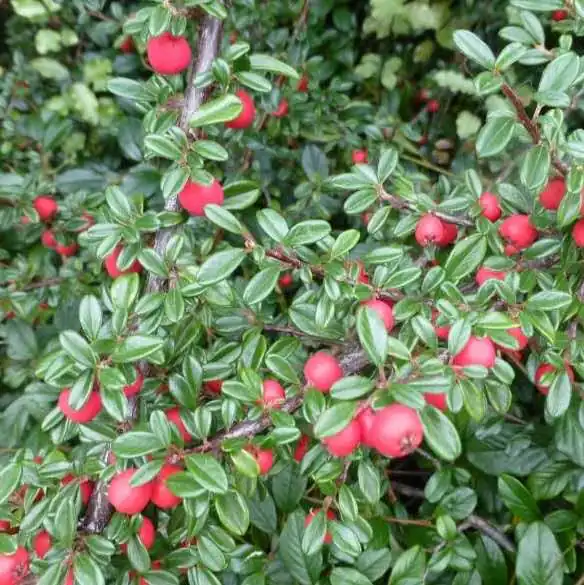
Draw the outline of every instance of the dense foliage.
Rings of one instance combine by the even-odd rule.
[[[584,130],[584,59],[579,55],[584,25],[583,0],[369,0],[297,0],[282,3],[257,0],[157,0],[121,3],[107,0],[12,0],[0,3],[0,305],[1,374],[0,405],[0,585],[34,584],[245,585],[329,584],[580,585],[584,584],[584,280]]]

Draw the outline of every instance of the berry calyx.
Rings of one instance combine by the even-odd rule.
[[[361,427],[359,423],[356,419],[352,419],[346,427],[336,434],[323,439],[323,443],[330,454],[337,457],[342,457],[350,455],[354,450],[358,448],[361,442]]]
[[[45,529],[36,534],[32,542],[34,551],[39,558],[43,559],[52,546],[52,537]]]
[[[489,192],[484,192],[479,198],[479,204],[481,208],[481,213],[484,217],[492,222],[497,221],[500,217],[502,212],[499,201],[498,197],[494,194]]]
[[[105,268],[109,276],[114,279],[126,274],[136,273],[140,273],[142,269],[142,265],[138,260],[134,260],[130,267],[125,270],[121,270],[118,266],[118,259],[123,250],[123,247],[118,245],[115,248],[112,253],[107,256],[104,263]]]
[[[311,524],[314,519],[322,510],[321,508],[313,508],[308,513],[305,518],[304,525],[305,529]],[[325,518],[329,521],[336,521],[336,516],[332,510],[328,509],[326,511]],[[332,535],[327,530],[323,540],[324,544],[332,544]]]
[[[18,547],[16,551],[12,554],[0,554],[0,585],[17,585],[25,575],[27,575],[29,571],[29,555],[26,549],[22,547]]]
[[[310,442],[310,438],[306,435],[302,435],[299,440],[294,451],[293,459],[300,463],[308,451]]]
[[[52,231],[48,229],[42,232],[41,238],[41,242],[43,246],[50,249],[55,249],[58,243]]]
[[[544,189],[539,196],[539,200],[542,206],[547,210],[554,211],[558,209],[563,198],[566,192],[566,186],[564,178],[557,177],[559,178],[554,178],[549,181]]]
[[[258,402],[265,407],[272,408],[281,408],[282,403],[285,399],[285,392],[280,383],[272,379],[266,379],[262,385],[262,397]]]
[[[240,90],[235,93],[242,105],[242,109],[239,115],[234,119],[225,123],[225,126],[232,129],[246,129],[252,125],[255,117],[256,111],[253,99],[245,90]]]
[[[80,424],[87,423],[94,419],[100,412],[102,407],[101,397],[98,391],[91,391],[85,403],[78,410],[70,406],[69,401],[71,390],[65,387],[59,395],[58,403],[58,407],[66,418],[72,421]]]
[[[313,387],[322,392],[329,392],[332,386],[343,377],[343,371],[340,364],[336,358],[330,354],[324,351],[319,351],[311,356],[306,362],[304,366],[304,375],[308,384]]]
[[[453,365],[462,367],[467,366],[478,365],[490,368],[495,365],[496,353],[495,347],[492,341],[486,337],[482,338],[471,336],[464,347],[453,359]]]
[[[476,283],[481,287],[487,280],[492,279],[499,280],[503,281],[506,276],[506,272],[493,270],[485,267],[481,267],[477,272],[475,278]]]
[[[580,248],[584,247],[584,219],[579,219],[574,225],[572,231],[572,238],[576,246]]]
[[[180,467],[175,465],[167,464],[161,468],[159,473],[152,483],[151,501],[160,509],[169,509],[175,507],[181,503],[182,499],[174,494],[167,486],[166,482],[169,477],[184,470]]]
[[[367,447],[375,447],[374,437],[372,434],[372,430],[376,414],[372,408],[368,407],[360,412],[356,419],[360,427],[361,437],[360,442]]]
[[[182,420],[180,415],[180,411],[178,407],[174,407],[165,411],[166,416],[171,423],[173,423],[182,439],[186,444],[192,440],[192,436],[190,434],[187,430]]]
[[[538,236],[538,232],[532,224],[529,216],[520,214],[516,214],[509,217],[503,221],[499,227],[499,233],[505,240],[519,250],[527,248],[535,242]]]
[[[442,411],[447,411],[447,397],[446,393],[424,393],[424,398],[426,403]]]
[[[534,377],[537,390],[542,394],[547,396],[550,389],[550,385],[545,384],[540,381],[547,374],[556,372],[556,368],[548,363],[544,363],[539,366],[536,371]],[[574,372],[571,366],[567,363],[565,363],[565,370],[567,375],[571,382],[574,382],[575,377]]]
[[[389,332],[393,329],[394,323],[393,310],[388,304],[381,300],[376,299],[372,299],[361,303],[365,306],[369,308],[375,312],[380,318],[383,322],[387,331]]]
[[[79,482],[79,487],[82,501],[84,505],[87,505],[93,491],[94,485],[92,481],[86,479]],[[69,484],[77,479],[73,474],[67,474],[61,481],[61,485],[64,486]]]
[[[113,507],[120,513],[131,515],[141,513],[148,504],[150,500],[153,490],[152,482],[150,482],[134,487],[129,484],[137,469],[128,469],[116,474],[111,481],[108,490],[108,500]]]
[[[417,411],[407,406],[396,403],[377,411],[371,434],[374,439],[376,449],[385,456],[396,458],[406,456],[418,448],[424,437],[423,427]]]
[[[368,150],[366,149],[361,149],[359,150],[353,150],[352,153],[352,163],[355,164],[366,164],[368,161]]]
[[[135,374],[136,376],[134,382],[123,387],[123,391],[126,397],[134,396],[139,393],[142,389],[144,381],[144,377],[137,366],[135,369]]]
[[[279,118],[287,116],[289,112],[289,106],[288,101],[284,98],[283,98],[278,105],[276,109],[272,114],[273,117]]]
[[[46,222],[50,222],[58,212],[58,205],[54,198],[50,196],[39,196],[34,199],[33,203],[33,207],[37,212],[41,221]]]
[[[440,219],[430,214],[426,214],[421,217],[416,226],[415,233],[415,238],[418,243],[419,244],[424,247],[440,242],[444,237],[444,225]]]
[[[184,36],[175,36],[168,32],[165,32],[160,35],[149,39],[147,45],[147,54],[148,60],[153,70],[157,73],[163,75],[175,75],[187,69],[190,63],[192,56],[191,48],[187,40]]]
[[[210,186],[205,185],[189,180],[185,184],[178,197],[180,205],[191,215],[196,216],[204,216],[204,209],[206,205],[211,204],[222,205],[224,201],[224,192],[221,184],[218,180],[214,179]]]
[[[440,109],[440,103],[438,100],[432,99],[427,102],[426,106],[426,110],[430,113],[435,113],[439,111]]]

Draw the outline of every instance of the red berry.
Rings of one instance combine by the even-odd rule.
[[[175,465],[167,464],[162,467],[162,468],[158,475],[153,482],[151,500],[158,508],[167,509],[175,507],[181,503],[182,499],[174,494],[166,485],[166,480],[171,476],[184,470],[180,467]]]
[[[82,227],[75,231],[82,232],[87,230],[95,224],[95,220],[93,216],[86,212],[82,212],[82,218],[86,220],[86,224]]]
[[[58,244],[53,232],[48,229],[42,232],[41,238],[41,242],[43,246],[50,249],[55,249]]]
[[[81,481],[79,485],[80,490],[81,494],[81,498],[84,505],[87,505],[92,494],[94,485],[92,481],[86,479]],[[61,481],[61,485],[63,486],[67,485],[76,479],[74,475],[68,473]]]
[[[528,345],[529,339],[522,331],[521,327],[514,327],[507,330],[507,333],[513,337],[517,341],[518,345],[517,350],[522,350]]]
[[[440,326],[435,324],[434,329],[437,338],[443,340],[447,340],[449,335],[450,329],[450,325],[444,325]],[[431,318],[434,325],[439,316],[439,312],[435,309],[432,309],[432,314]]]
[[[272,114],[274,117],[279,118],[287,116],[289,112],[289,106],[288,102],[284,97],[280,102],[277,108]]]
[[[506,256],[512,256],[518,254],[520,251],[517,247],[511,244],[506,244],[504,248],[504,252]]]
[[[188,180],[179,195],[179,203],[190,215],[197,216],[204,216],[204,209],[207,204],[211,204],[222,205],[224,201],[224,192],[220,182],[215,179],[210,186],[208,186]]]
[[[59,254],[64,257],[70,257],[76,254],[79,248],[78,244],[74,242],[68,245],[59,244],[55,247],[55,251]]]
[[[423,439],[423,428],[417,411],[407,406],[395,403],[382,409],[377,412],[371,432],[377,450],[383,455],[396,458],[405,456],[418,448]]]
[[[70,389],[66,388],[62,390],[59,396],[58,403],[59,408],[67,419],[80,424],[87,423],[94,419],[99,413],[101,411],[102,405],[101,398],[99,392],[95,391],[91,391],[84,405],[77,410],[69,405],[69,398],[71,393]]]
[[[497,221],[500,217],[502,213],[498,197],[494,194],[489,192],[484,192],[479,198],[479,204],[482,210],[482,215],[486,218],[492,222]]]
[[[584,247],[584,219],[579,219],[574,225],[572,231],[572,237],[574,242],[576,246],[580,248]]]
[[[54,198],[50,196],[39,196],[34,199],[33,203],[33,207],[37,212],[41,221],[48,222],[52,220],[58,211],[58,205]]]
[[[111,481],[108,490],[108,499],[111,505],[120,513],[132,515],[141,513],[148,504],[150,500],[153,490],[152,481],[135,487],[129,485],[132,478],[137,471],[136,469],[128,469],[115,475]]]
[[[69,569],[66,575],[63,585],[74,585],[74,573],[72,568],[70,569]]]
[[[132,37],[130,36],[126,36],[123,40],[120,45],[120,51],[127,54],[133,52],[135,48],[134,42]]]
[[[481,285],[489,279],[504,280],[506,276],[506,272],[493,270],[485,267],[481,267],[476,273],[475,280],[480,287]]]
[[[12,534],[13,530],[10,522],[5,520],[0,520],[0,533],[5,533]]]
[[[309,447],[310,439],[307,435],[302,435],[297,444],[294,453],[294,460],[300,463],[308,451]]]
[[[123,275],[134,273],[140,273],[142,269],[142,266],[138,260],[134,260],[130,267],[125,270],[120,270],[118,266],[118,259],[123,250],[123,246],[117,245],[111,254],[106,257],[104,264],[107,272],[110,277],[115,279]]]
[[[447,397],[446,393],[424,393],[425,402],[430,405],[442,411],[447,411]]]
[[[368,161],[368,150],[366,149],[362,149],[360,150],[353,150],[352,153],[352,163],[355,164],[366,164]]]
[[[455,241],[458,235],[458,229],[456,225],[448,222],[442,222],[443,228],[443,234],[442,238],[435,243],[439,246],[442,247],[449,245]]]
[[[297,84],[297,88],[296,86],[297,91],[301,92],[305,92],[308,90],[309,80],[308,76],[305,73],[300,79]]]
[[[387,331],[391,331],[394,325],[394,320],[392,308],[388,304],[381,300],[376,299],[372,299],[361,303],[365,306],[373,310],[380,317],[384,324]]]
[[[217,394],[221,393],[223,381],[221,380],[213,380],[206,382],[204,385],[205,390],[212,394]]]
[[[428,89],[425,88],[421,88],[417,93],[415,98],[418,103],[423,102],[427,102],[430,98],[430,93]]]
[[[135,395],[139,393],[143,386],[144,381],[144,377],[137,366],[135,369],[136,376],[134,382],[128,385],[124,386],[123,391],[126,397],[130,397]]]
[[[287,288],[293,284],[293,278],[292,274],[288,273],[285,273],[279,278],[278,283],[281,289],[286,288]]]
[[[568,18],[569,14],[567,10],[554,10],[551,17],[553,21],[558,22],[560,22]]]
[[[33,548],[36,554],[39,558],[43,559],[52,546],[52,537],[47,531],[43,530],[36,534],[33,540]]]
[[[272,379],[268,379],[263,382],[262,389],[262,397],[259,401],[259,404],[265,407],[277,408],[281,408],[282,403],[285,399],[285,392],[280,383]]]
[[[154,544],[156,536],[156,530],[151,520],[147,517],[143,517],[142,522],[138,531],[137,536],[147,550],[151,549]],[[122,544],[120,548],[125,554],[127,551],[127,544]]]
[[[26,549],[22,547],[18,547],[14,554],[0,554],[0,585],[17,585],[29,571],[29,555]]]
[[[186,444],[192,440],[192,437],[187,430],[180,416],[180,412],[178,407],[174,407],[165,411],[166,416],[170,422],[174,424],[183,440]]]
[[[343,371],[340,364],[337,359],[330,354],[324,351],[319,351],[311,356],[306,362],[304,366],[304,375],[308,384],[313,387],[322,392],[329,392],[332,386],[339,380],[343,378]]]
[[[539,200],[542,206],[547,210],[554,211],[558,209],[566,191],[565,179],[558,177],[550,180],[539,196]]]
[[[520,214],[516,214],[509,217],[503,221],[499,227],[499,233],[506,241],[514,246],[519,250],[527,248],[537,240],[538,232],[532,224],[529,216]]]
[[[307,528],[318,514],[323,510],[319,508],[311,509],[305,518],[304,526]],[[328,509],[327,508],[325,516],[327,520],[332,521],[336,521],[336,516],[332,510]],[[332,544],[332,536],[329,531],[327,531],[323,540],[324,544]]]
[[[331,455],[338,457],[342,457],[350,455],[361,444],[361,428],[359,422],[354,418],[345,428],[336,434],[323,439],[323,443]]]
[[[423,135],[418,139],[418,143],[421,147],[422,146],[428,143],[428,135]]]
[[[433,244],[438,244],[444,237],[444,226],[441,220],[430,214],[426,214],[420,218],[416,226],[415,233],[415,240],[423,247]]]
[[[432,99],[427,102],[426,109],[429,113],[435,113],[439,111],[440,107],[440,103],[438,100]]]
[[[364,264],[360,261],[358,261],[359,269],[360,267],[359,273],[357,279],[358,283],[364,284],[368,284],[369,282],[369,277],[365,269],[365,268]]]
[[[257,449],[255,453],[255,457],[258,464],[259,468],[260,475],[266,475],[271,469],[274,463],[274,455],[272,449]]]
[[[376,414],[374,410],[369,407],[367,407],[359,413],[356,419],[360,427],[361,437],[361,443],[368,447],[374,447],[375,445],[374,438],[371,432],[374,424]]]
[[[480,338],[471,336],[464,347],[453,359],[453,364],[457,366],[467,366],[478,365],[490,368],[495,365],[496,353],[495,347],[492,341],[488,337]]]
[[[242,104],[242,109],[239,115],[234,119],[225,123],[226,127],[233,129],[245,129],[251,126],[255,117],[256,111],[253,99],[245,90],[240,90],[236,92],[236,94]]]
[[[545,374],[556,372],[556,368],[550,364],[545,363],[540,365],[537,369],[535,373],[535,380],[536,386],[538,390],[541,394],[546,395],[549,393],[550,386],[542,383],[540,381]],[[570,365],[566,363],[565,368],[567,374],[572,383],[575,379],[574,372]]]
[[[192,56],[191,48],[187,40],[184,36],[175,36],[168,32],[165,32],[160,35],[149,39],[147,45],[147,54],[148,60],[151,66],[156,73],[164,75],[174,75],[180,73],[189,67]]]

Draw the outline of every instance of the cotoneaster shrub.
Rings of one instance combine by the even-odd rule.
[[[125,3],[102,0],[13,0],[0,6],[5,32],[0,49],[0,214],[2,375],[0,429],[0,585],[110,584],[168,585],[455,584],[581,585],[584,572],[584,434],[582,325],[584,232],[581,35],[584,7],[579,1],[539,0],[429,2],[396,0],[355,3],[308,0],[280,3],[173,0]]]

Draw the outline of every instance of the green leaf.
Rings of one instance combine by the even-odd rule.
[[[242,234],[244,231],[244,227],[232,213],[222,207],[215,204],[207,204],[204,208],[204,212],[206,217],[215,224],[229,232],[236,234]]]
[[[108,90],[115,95],[131,100],[136,100],[141,101],[148,100],[151,96],[149,92],[144,88],[143,84],[133,79],[117,77],[118,78],[113,78],[108,81]]]
[[[360,342],[374,364],[380,366],[384,363],[387,356],[388,348],[388,337],[385,325],[377,313],[368,307],[363,306],[359,308],[357,315],[357,330]]]
[[[104,576],[98,564],[86,553],[83,553],[74,555],[74,570],[76,583],[90,583],[93,585],[104,585],[105,581]]]
[[[567,374],[564,372],[555,378],[555,379],[550,388],[546,398],[545,409],[547,414],[553,418],[557,418],[563,415],[568,410],[572,396],[572,385],[570,379]]]
[[[572,302],[573,298],[571,294],[558,291],[543,291],[529,296],[527,300],[526,309],[530,311],[551,311],[569,306]]]
[[[4,503],[18,486],[22,475],[22,466],[15,463],[11,463],[5,466],[0,472],[0,504]]]
[[[295,224],[290,230],[285,237],[283,243],[291,247],[295,247],[316,242],[327,236],[331,232],[331,227],[328,222],[321,220],[308,220]]]
[[[337,400],[352,400],[368,394],[374,387],[374,381],[368,378],[357,376],[349,376],[340,380],[333,385],[331,389],[331,396]]]
[[[304,515],[302,511],[298,510],[289,516],[281,533],[279,543],[279,556],[282,560],[287,570],[294,580],[302,585],[312,585],[318,581],[322,568],[322,556],[320,552],[314,554],[309,556],[304,554],[302,547],[302,543],[304,532]]]
[[[113,450],[116,455],[123,458],[130,458],[143,456],[154,452],[164,447],[156,435],[150,432],[136,431],[132,431],[119,436],[113,443]]]
[[[94,367],[97,362],[97,356],[91,348],[87,341],[77,333],[73,331],[65,331],[60,334],[59,339],[62,347],[75,361],[84,366],[89,368]]]
[[[493,156],[502,152],[510,141],[513,135],[515,127],[515,119],[498,116],[489,118],[479,133],[476,142],[476,149],[478,157],[485,158]]]
[[[91,339],[97,338],[102,324],[102,313],[100,304],[97,298],[92,295],[85,295],[80,303],[79,316],[81,326],[86,335]]]
[[[317,438],[322,438],[336,434],[345,428],[353,418],[356,408],[355,402],[340,402],[328,409],[321,415],[314,428],[314,433]]]
[[[396,168],[399,161],[398,152],[392,148],[388,148],[383,150],[378,161],[377,172],[379,182],[382,184],[392,175]]]
[[[227,278],[236,270],[246,257],[246,254],[244,250],[234,248],[218,252],[207,259],[200,268],[198,275],[198,279],[201,285],[208,286],[215,284]]]
[[[352,249],[356,246],[360,239],[360,233],[356,229],[351,229],[341,233],[336,239],[331,251],[331,259],[336,258],[340,258],[344,256]]]
[[[566,52],[553,59],[545,68],[541,77],[537,92],[557,91],[561,92],[569,89],[576,79],[579,72],[579,60],[577,55],[573,52]]]
[[[252,70],[268,71],[289,77],[293,79],[299,79],[299,74],[294,69],[285,63],[267,54],[254,54],[249,57]]]
[[[194,152],[195,152],[204,158],[215,161],[226,161],[229,157],[228,151],[216,142],[208,140],[196,140],[192,147]]]
[[[284,512],[290,512],[294,510],[302,498],[306,489],[306,478],[298,473],[298,467],[290,464],[272,478],[272,494],[278,508]]]
[[[198,483],[210,492],[220,494],[227,492],[228,488],[228,481],[227,476],[223,468],[218,461],[209,455],[203,454],[188,456],[186,459],[187,468],[191,471]]]
[[[131,336],[121,341],[116,347],[112,355],[112,359],[114,363],[120,363],[133,362],[147,357],[160,350],[164,344],[164,340],[157,337],[140,335],[141,336]]]
[[[537,522],[530,525],[519,542],[516,564],[516,576],[519,585],[562,585],[564,561],[560,548],[551,530],[542,522]]]
[[[180,159],[182,155],[182,152],[180,147],[171,137],[154,134],[149,134],[144,139],[144,146],[155,155],[163,158],[176,161]]]
[[[456,428],[445,414],[433,407],[427,406],[421,411],[421,418],[424,429],[424,438],[436,454],[443,459],[447,461],[453,461],[461,455],[462,449],[461,442]]]
[[[243,300],[248,305],[253,305],[263,300],[271,294],[277,283],[280,273],[280,267],[275,265],[266,268],[254,275],[247,285],[243,293]]]
[[[542,188],[548,179],[551,160],[550,153],[548,147],[544,144],[531,148],[525,157],[520,170],[520,178],[523,185],[530,190]]]
[[[249,511],[246,503],[242,496],[237,492],[233,491],[229,491],[224,494],[215,497],[215,508],[221,522],[228,530],[237,535],[243,535],[247,531],[249,524]]]
[[[235,119],[242,112],[242,102],[237,96],[230,94],[213,99],[207,102],[198,109],[190,118],[189,124],[192,128],[225,122]]]
[[[448,277],[455,282],[463,278],[474,271],[480,265],[484,258],[487,250],[487,239],[481,234],[474,234],[459,241],[449,255],[444,268]]]
[[[489,46],[476,35],[468,30],[458,30],[454,32],[453,39],[455,44],[460,51],[468,58],[486,69],[493,69],[495,65],[495,57]]]
[[[425,554],[423,550],[420,546],[415,546],[399,554],[391,573],[389,581],[389,585],[417,585],[424,582],[425,564]]]
[[[504,474],[498,478],[498,490],[501,497],[507,508],[516,516],[521,520],[525,522],[533,522],[541,519],[541,514],[536,502],[533,497],[520,481],[509,475]]]
[[[257,219],[260,226],[265,233],[271,238],[277,242],[281,242],[285,238],[289,231],[289,230],[286,220],[277,212],[269,208],[261,209],[257,214]]]
[[[331,585],[372,585],[371,580],[355,569],[348,567],[335,567],[330,574],[330,581]]]
[[[312,519],[309,525],[305,529],[302,541],[302,550],[304,555],[309,556],[318,553],[322,548],[326,533],[327,528],[325,515],[323,510],[321,509]]]

